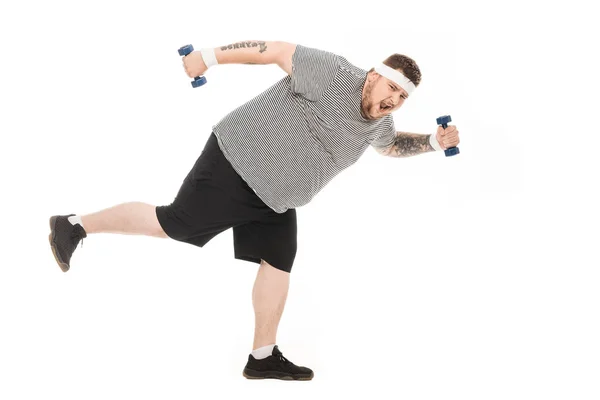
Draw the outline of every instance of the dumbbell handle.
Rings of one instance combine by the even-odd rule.
[[[443,129],[446,129],[448,127],[448,123],[452,121],[450,115],[446,115],[444,116],[438,117],[436,120],[437,124],[442,126]],[[458,147],[454,146],[449,148],[444,151],[446,157],[453,156],[459,154],[460,152]]]
[[[184,57],[194,51],[193,45],[189,44],[180,48],[178,51],[179,55]],[[199,87],[203,85],[208,82],[204,76],[198,76],[193,79],[195,80],[191,82],[193,88],[195,88]]]

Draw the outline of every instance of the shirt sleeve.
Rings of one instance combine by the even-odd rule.
[[[339,68],[339,56],[333,53],[296,44],[296,48],[292,58],[291,88],[292,92],[302,96],[311,101],[317,101],[331,84]]]
[[[389,147],[393,144],[396,137],[396,132],[394,123],[392,115],[387,115],[382,128],[382,133],[373,140],[370,144],[372,147],[380,149]]]

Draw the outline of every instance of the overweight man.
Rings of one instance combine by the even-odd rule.
[[[370,145],[383,156],[407,157],[456,146],[460,142],[456,126],[438,127],[436,134],[419,134],[396,131],[392,115],[410,96],[421,81],[421,72],[414,60],[402,54],[393,54],[368,71],[354,65],[345,58],[332,52],[279,41],[245,41],[214,48],[205,48],[183,57],[183,67],[190,78],[203,75],[210,68],[222,64],[276,64],[287,74],[257,96],[229,113],[214,126],[202,152],[187,175],[171,204],[158,206],[140,202],[128,202],[86,215],[57,215],[50,218],[50,245],[55,259],[64,272],[69,271],[72,255],[79,242],[89,234],[102,233],[138,234],[177,240],[202,247],[218,234],[232,227],[235,258],[259,264],[252,295],[255,318],[254,342],[242,375],[250,379],[311,380],[314,375],[311,369],[298,366],[285,358],[276,344],[277,329],[286,301],[291,271],[297,249],[296,208],[305,205],[340,172],[354,164]]]

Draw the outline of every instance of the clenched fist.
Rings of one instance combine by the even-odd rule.
[[[186,56],[182,57],[183,66],[188,77],[193,78],[203,75],[206,71],[208,69],[204,61],[200,51],[193,51]]]
[[[445,150],[458,145],[460,141],[459,138],[459,132],[456,127],[457,126],[449,125],[445,130],[442,126],[438,126],[436,135],[436,139],[444,151]]]

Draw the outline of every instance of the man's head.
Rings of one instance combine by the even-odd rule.
[[[409,94],[396,82],[381,75],[372,68],[367,74],[362,93],[361,112],[364,118],[369,119],[377,119],[396,111],[403,103]],[[415,61],[405,55],[397,54],[393,54],[382,63],[398,71],[408,78],[417,87],[421,80],[421,72]]]

